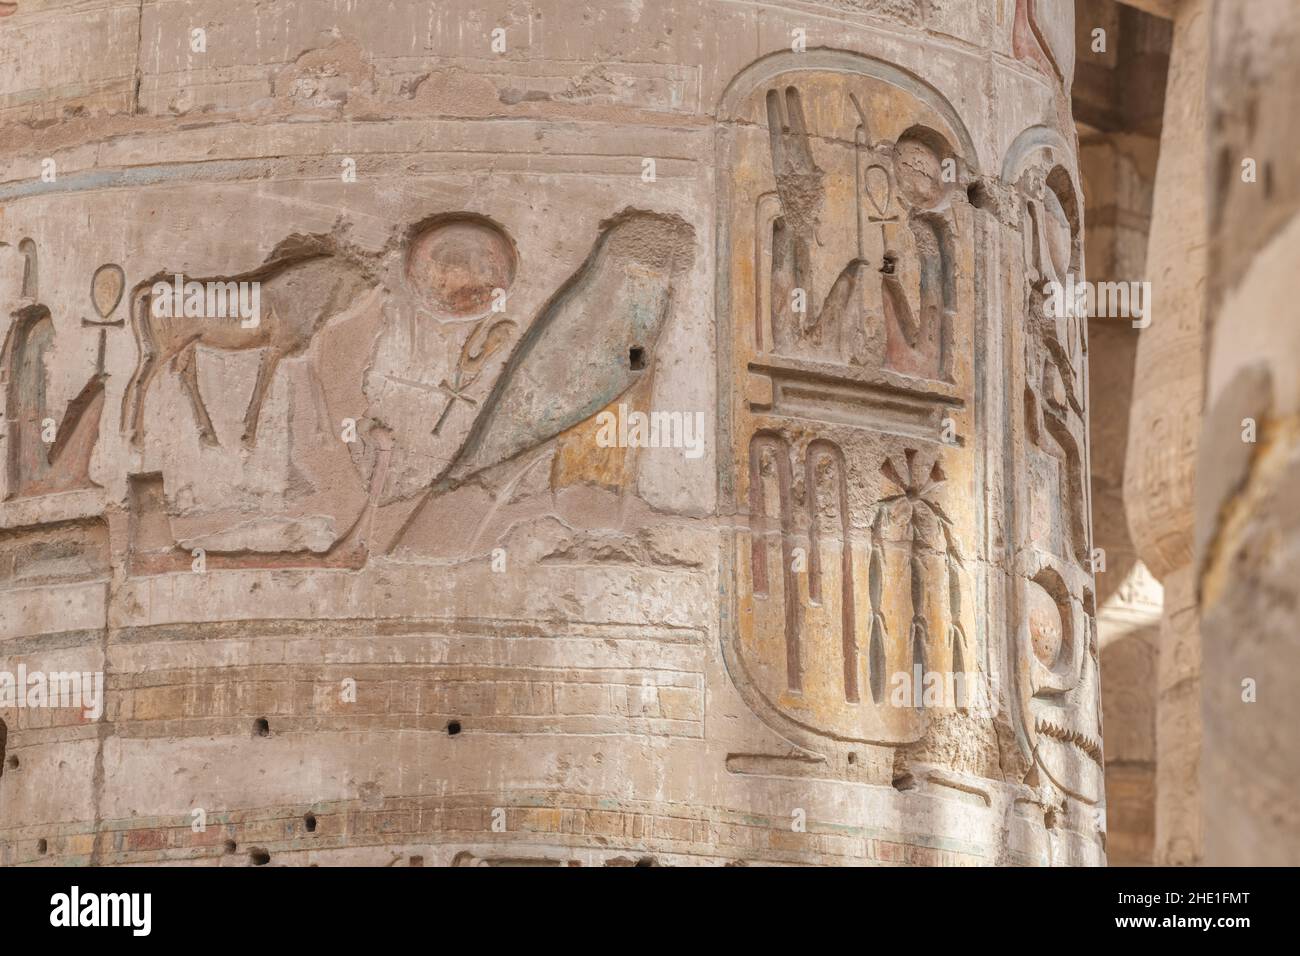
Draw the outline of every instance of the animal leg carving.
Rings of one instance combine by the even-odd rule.
[[[182,385],[190,403],[198,427],[201,443],[210,446],[217,446],[219,442],[215,429],[205,405],[199,387],[196,356],[197,343],[192,342],[178,354],[176,362]]]
[[[143,442],[143,422],[145,403],[148,389],[161,366],[153,353],[146,353],[126,390],[123,400],[123,424],[129,432],[131,444],[138,448]]]
[[[272,348],[263,352],[255,384],[245,416],[245,424],[242,440],[246,447],[254,447],[256,443],[256,435],[260,416],[265,399],[275,372],[282,355],[279,349]]]

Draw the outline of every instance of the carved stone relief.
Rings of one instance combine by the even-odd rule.
[[[1015,422],[1017,526],[1013,579],[1018,610],[1016,676],[1022,744],[1033,759],[1030,781],[1045,779],[1066,794],[1087,803],[1098,803],[1102,794],[1102,763],[1095,596],[1092,579],[1090,498],[1086,408],[1086,317],[1050,306],[1049,282],[1073,293],[1070,283],[1083,281],[1082,228],[1076,172],[1067,164],[1070,154],[1061,138],[1039,127],[1021,135],[1007,157],[1002,176],[1014,188],[1023,242],[1018,250],[1024,278],[1019,290],[1022,319],[1015,324],[1013,376],[1023,383]]]
[[[111,264],[100,267],[91,280],[91,299],[100,317],[95,323],[83,319],[83,325],[101,326],[96,364],[83,388],[59,411],[49,390],[48,373],[56,353],[55,325],[48,307],[38,301],[39,260],[35,242],[26,238],[17,245],[24,260],[20,304],[13,312],[0,359],[5,377],[7,500],[98,487],[90,476],[90,460],[96,446],[105,399],[104,335],[122,295],[123,277],[120,268]]]
[[[0,490],[0,626],[11,653],[107,672],[103,728],[15,725],[9,753],[41,787],[0,828],[0,862],[410,863],[412,865],[1098,862],[1077,810],[1058,834],[1048,807],[1098,800],[1088,767],[1098,760],[1082,329],[1047,313],[1040,286],[1082,270],[1073,143],[1014,148],[1010,172],[992,168],[1022,123],[1069,130],[1067,0],[515,4],[502,53],[473,2],[271,5],[252,24],[273,42],[244,43],[248,20],[214,14],[218,4],[97,4],[93,16],[59,16],[56,3],[12,18],[19,58],[39,54],[42,38],[124,52],[89,86],[77,65],[48,57],[0,93],[0,395],[6,432]],[[212,314],[213,287],[257,285],[258,315]],[[627,417],[681,424],[680,442],[637,442]],[[194,53],[190,6],[205,8],[206,56]],[[192,805],[221,811],[204,834],[182,815]],[[807,829],[791,831],[790,808],[807,810]]]
[[[183,569],[200,549],[211,567],[361,567],[373,551],[406,548],[407,531],[422,522],[426,503],[578,426],[646,380],[676,287],[694,259],[693,229],[677,217],[628,209],[601,224],[587,258],[530,319],[507,309],[512,290],[527,278],[507,229],[486,217],[462,213],[440,214],[413,225],[402,240],[376,254],[362,254],[331,236],[290,236],[254,271],[203,279],[162,271],[135,286],[130,309],[139,358],[120,405],[121,430],[139,457],[132,476],[133,521],[155,530],[134,535],[132,566],[140,573]],[[245,324],[239,316],[157,314],[154,297],[191,284],[260,284],[261,321]],[[213,467],[178,485],[169,450],[186,442]],[[240,421],[218,421],[215,409],[229,410],[228,392],[241,380],[248,396]],[[231,499],[231,486],[264,502],[251,516]],[[156,392],[164,381],[184,398],[185,416]],[[243,361],[242,375],[212,376],[214,364]],[[288,396],[274,399],[279,369],[284,369]]]
[[[1101,799],[1101,745],[1088,494],[1085,330],[1080,318],[1049,310],[1045,284],[1082,279],[1081,212],[1069,151],[1046,130],[1032,130],[1013,145],[999,183],[980,181],[961,119],[936,94],[876,61],[819,52],[815,61],[773,58],[739,78],[729,96],[736,120],[720,134],[719,167],[731,172],[722,200],[721,311],[729,324],[720,379],[733,458],[721,480],[741,519],[729,553],[736,595],[721,635],[729,672],[750,708],[805,754],[736,757],[749,773],[790,760],[820,759],[849,777],[864,745],[884,748],[886,767],[913,752],[949,765],[933,772],[970,771],[957,743],[1009,726],[1022,751],[1021,762],[983,761],[977,773],[1032,787],[1045,808],[1069,797],[1092,805]],[[984,333],[977,288],[1005,280],[1013,298],[1000,330]],[[957,677],[958,694],[927,699],[920,688]],[[1005,343],[1008,362],[987,365],[979,342]],[[975,242],[996,232],[1001,259]],[[1004,444],[1006,467],[987,472]],[[989,596],[1006,582],[1010,602]],[[1008,481],[1006,495],[987,486]]]
[[[964,130],[946,103],[875,60],[819,53],[817,66],[796,57],[785,71],[766,63],[751,86],[743,75],[732,87],[736,122],[722,134],[719,168],[731,171],[720,215],[729,235],[719,267],[731,340],[721,379],[729,404],[732,462],[722,481],[749,527],[734,536],[735,616],[724,629],[724,648],[733,678],[750,705],[780,733],[821,755],[868,743],[898,745],[922,738],[928,721],[925,696],[910,693],[927,676],[979,673],[974,603],[976,510],[953,505],[976,494],[978,463],[972,452],[974,281],[972,214],[964,189],[973,156]],[[945,697],[931,703],[952,713],[956,701]],[[906,684],[908,706],[893,698]]]
[[[1033,63],[1057,83],[1068,85],[1074,74],[1075,52],[1074,19],[1075,15],[1074,4],[1068,0],[1016,0],[1012,33],[1013,51],[1018,58]]]

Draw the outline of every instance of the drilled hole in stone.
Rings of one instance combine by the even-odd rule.
[[[990,194],[982,182],[976,181],[967,188],[967,196],[969,204],[978,209],[990,212],[994,212],[994,205]]]
[[[249,852],[249,857],[250,861],[253,866],[263,866],[269,864],[271,858],[269,852],[262,848],[252,848]]]
[[[635,864],[636,867],[654,867],[658,865],[653,857],[641,857]]]
[[[891,781],[893,786],[899,792],[914,789],[915,785],[915,779],[911,773],[905,773]]]
[[[307,813],[304,818],[304,823],[306,831],[313,834],[317,828],[317,819],[313,813]]]
[[[6,764],[9,770],[18,770],[20,766],[19,758],[15,754],[8,757]]]
[[[48,844],[46,838],[40,838],[37,843],[37,850],[40,855],[45,855],[48,850]]]
[[[634,346],[629,349],[629,363],[631,370],[637,371],[645,369],[645,353],[643,348],[639,346]]]
[[[265,718],[258,718],[254,724],[254,734],[261,737],[266,737],[270,735],[269,721]]]
[[[448,722],[446,730],[449,736],[454,736],[460,734],[462,729],[461,723],[456,720]]]
[[[857,760],[857,753],[850,752],[847,756],[847,760],[848,764],[852,765],[856,764]]]
[[[224,845],[225,853],[232,854],[237,851],[237,843],[233,840],[226,840]]]

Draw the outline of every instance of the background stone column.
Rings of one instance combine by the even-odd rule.
[[[1101,315],[1089,319],[1090,435],[1094,544],[1103,553],[1096,570],[1103,707],[1106,735],[1107,857],[1110,865],[1142,865],[1151,863],[1155,836],[1157,667],[1161,616],[1161,588],[1138,558],[1130,535],[1124,499],[1124,478],[1138,341],[1142,334],[1132,317]],[[1079,53],[1072,96],[1080,139],[1080,155],[1088,223],[1087,238],[1088,277],[1093,283],[1128,283],[1144,280],[1172,30],[1169,21],[1112,0],[1086,0],[1076,7],[1076,43]],[[1097,30],[1104,30],[1105,49],[1098,49]]]
[[[1300,802],[1295,798],[1300,759],[1296,736],[1300,721],[1300,644],[1296,600],[1300,569],[1300,314],[1300,61],[1300,18],[1291,0],[1244,0],[1217,3],[1209,87],[1212,242],[1205,358],[1206,416],[1200,442],[1196,515],[1197,583],[1200,591],[1204,670],[1202,681],[1204,739],[1201,776],[1206,864],[1300,866]]]
[[[1199,432],[1207,225],[1204,186],[1205,86],[1210,26],[1207,0],[1186,0],[1177,6],[1146,269],[1153,291],[1152,325],[1141,332],[1136,361],[1124,489],[1130,532],[1140,558],[1165,587],[1158,665],[1156,837],[1154,863],[1193,864],[1200,860],[1201,824],[1197,790],[1200,732],[1200,649],[1194,587],[1192,514],[1197,436]]]

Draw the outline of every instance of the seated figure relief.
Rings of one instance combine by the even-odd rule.
[[[757,317],[755,344],[781,354],[863,366],[874,365],[919,378],[947,379],[955,296],[953,223],[949,207],[959,165],[943,135],[920,125],[906,130],[893,142],[872,139],[872,123],[856,94],[848,91],[839,104],[849,120],[857,119],[849,141],[834,142],[835,131],[817,135],[808,130],[803,93],[797,84],[767,90],[764,100],[775,189],[759,199],[760,280],[771,315]],[[763,340],[770,325],[770,341]]]

